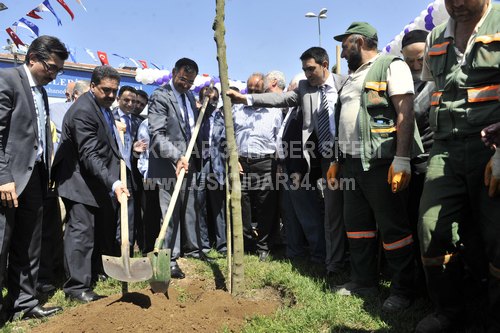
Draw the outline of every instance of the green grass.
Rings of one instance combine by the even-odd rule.
[[[250,295],[260,288],[271,287],[278,291],[282,298],[282,304],[275,314],[269,317],[257,316],[248,319],[241,332],[248,333],[289,332],[305,333],[370,332],[412,332],[417,322],[432,310],[430,304],[426,299],[417,299],[408,310],[395,314],[388,314],[381,311],[382,302],[389,295],[388,282],[381,282],[379,296],[365,299],[354,297],[338,296],[331,292],[331,286],[348,281],[348,274],[334,279],[326,279],[322,277],[322,268],[306,263],[292,263],[287,260],[273,260],[263,263],[259,262],[257,256],[245,256],[245,294]],[[213,265],[190,259],[196,275],[208,279],[226,279],[227,264],[225,259],[219,259]],[[0,333],[18,333],[27,332],[26,328],[39,324],[41,320],[30,320],[28,321],[8,323],[1,329]],[[99,293],[106,295],[121,293],[121,283],[108,278],[106,282],[99,282],[95,290]],[[53,305],[57,305],[66,308],[78,306],[78,303],[65,300],[63,292],[59,289],[49,301]],[[130,284],[129,291],[139,290],[147,287],[148,283]],[[177,286],[179,292],[179,301],[191,297]],[[470,329],[463,332],[479,332],[479,330]],[[221,332],[230,332],[227,328]],[[217,272],[222,272],[223,277]]]

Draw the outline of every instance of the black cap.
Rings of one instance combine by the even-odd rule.
[[[425,43],[427,38],[428,32],[429,31],[421,30],[412,30],[405,34],[402,40],[402,48],[409,45],[416,43],[423,42]]]

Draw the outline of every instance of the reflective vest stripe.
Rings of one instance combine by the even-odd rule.
[[[347,237],[351,239],[371,238],[375,238],[377,233],[376,230],[374,231],[367,231],[351,232],[347,232]]]
[[[365,84],[365,88],[377,91],[386,91],[387,89],[387,82],[366,82]]]
[[[396,132],[396,127],[392,126],[394,127],[386,128],[372,128],[371,131],[373,133],[389,133]]]
[[[500,279],[500,268],[495,267],[491,262],[489,265],[489,270],[491,275],[498,279]]]
[[[396,250],[404,247],[409,245],[413,243],[413,239],[412,235],[410,235],[408,236],[395,242],[387,244],[388,243],[383,243],[383,248],[386,250]]]
[[[431,103],[430,101],[431,106],[438,106],[440,103],[440,99],[442,95],[442,92],[434,92],[431,97]]]
[[[453,253],[451,254],[447,254],[443,256],[428,258],[422,256],[422,262],[424,266],[442,266],[452,262],[456,261],[457,257],[458,257],[458,253]]]
[[[435,56],[445,54],[447,53],[447,48],[450,43],[449,41],[443,43],[434,45],[429,49],[428,54],[430,56]]]
[[[496,34],[488,35],[484,35],[476,37],[475,42],[480,42],[484,44],[488,44],[492,42],[496,42],[500,41],[500,33],[494,33]]]
[[[473,88],[467,89],[468,102],[472,103],[488,101],[499,101],[499,93],[500,85],[490,85],[485,87]]]

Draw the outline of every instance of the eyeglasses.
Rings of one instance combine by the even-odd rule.
[[[60,75],[64,73],[64,70],[58,67],[57,65],[53,64],[49,64],[45,61],[44,60],[40,60],[40,61],[43,65],[46,71],[51,73],[55,73],[58,75]]]

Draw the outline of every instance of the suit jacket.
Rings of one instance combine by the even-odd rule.
[[[148,119],[151,138],[150,144],[148,178],[175,178],[175,166],[180,157],[186,153],[188,143],[186,133],[187,125],[183,119],[182,110],[178,103],[171,86],[168,84],[155,90],[150,98]],[[201,169],[200,140],[200,136],[198,136],[198,145],[197,149],[193,149],[193,153],[190,160],[190,168],[195,167],[197,171]],[[193,94],[189,90],[186,94],[188,98],[196,120],[198,116],[198,112]]]
[[[309,169],[311,165],[311,158],[309,152],[305,148],[314,130],[314,120],[317,116],[319,95],[318,87],[312,86],[309,84],[307,80],[301,80],[295,90],[283,93],[274,93],[252,94],[254,106],[271,107],[300,107],[302,111],[302,137],[301,135],[303,153]],[[332,74],[337,91],[340,89],[346,80],[345,78],[336,74]]]
[[[119,165],[121,157],[120,148],[115,138],[117,134],[116,128],[114,135],[92,94],[88,92],[78,98],[65,115],[63,123],[61,142],[53,162],[53,177],[56,183],[59,195],[70,200],[99,208],[99,201],[108,199],[114,182],[119,180]]]
[[[31,176],[35,163],[39,146],[38,133],[38,120],[32,92],[25,69],[21,66],[16,68],[0,69],[0,185],[15,181],[17,195],[21,195]],[[44,151],[44,160],[48,171],[50,167],[52,151],[52,144],[49,117],[49,108],[47,94],[43,87],[42,92],[46,113],[46,139],[46,151]],[[49,176],[47,172],[42,182],[47,188]]]

